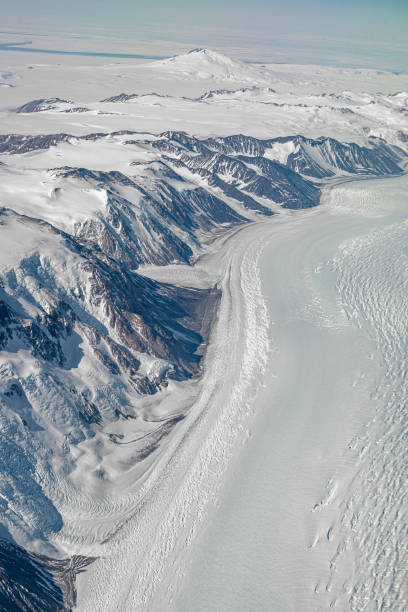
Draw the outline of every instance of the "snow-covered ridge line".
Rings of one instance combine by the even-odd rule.
[[[213,135],[210,125],[224,126],[225,133],[232,134],[244,131],[261,138],[287,135],[288,133],[301,134],[315,139],[323,133],[338,140],[365,144],[369,136],[384,138],[387,142],[406,148],[408,133],[408,94],[404,91],[382,93],[378,90],[369,93],[350,91],[346,86],[338,91],[314,91],[315,82],[307,82],[313,88],[308,92],[305,82],[301,93],[296,92],[296,83],[288,90],[289,84],[278,79],[269,70],[266,81],[253,75],[251,82],[238,80],[232,87],[230,80],[213,76],[201,81],[193,71],[185,80],[189,83],[174,87],[170,83],[181,76],[159,69],[138,67],[137,76],[129,92],[113,87],[109,96],[105,87],[98,92],[99,101],[86,96],[43,97],[8,109],[3,121],[21,133],[28,132],[32,125],[36,130],[40,120],[44,127],[40,132],[51,132],[55,125],[69,134],[72,124],[72,116],[81,116],[80,131],[91,131],[97,116],[111,132],[127,129],[130,124],[141,130],[154,125],[156,133],[172,127],[178,130],[181,124],[188,132],[206,136]],[[281,120],[285,111],[284,130]],[[194,54],[188,56],[189,63]],[[152,82],[155,88],[149,89]]]
[[[199,381],[212,323],[220,301],[219,277],[215,274],[194,287],[185,282],[159,282],[137,272],[138,266],[176,264],[190,268],[200,256],[208,253],[210,244],[251,221],[269,217],[285,208],[307,208],[319,204],[321,184],[333,177],[363,175],[386,176],[402,173],[405,153],[377,138],[362,146],[328,138],[308,139],[301,136],[261,139],[241,134],[223,137],[199,138],[177,130],[154,134],[124,130],[75,136],[66,133],[31,136],[11,134],[0,136],[0,150],[6,163],[0,169],[1,232],[0,341],[2,352],[0,371],[1,424],[4,435],[0,456],[16,456],[17,460],[4,466],[2,493],[9,503],[4,513],[4,526],[17,543],[50,557],[83,552],[81,535],[69,536],[69,513],[87,517],[96,507],[94,545],[106,537],[106,514],[121,517],[129,511],[129,487],[152,472],[162,456],[158,449],[167,447],[189,412],[191,398],[186,399],[184,380]],[[57,538],[61,532],[67,539],[65,548]]]
[[[267,87],[261,88],[255,85],[232,90],[230,89],[222,89],[210,90],[197,97],[177,96],[173,96],[161,94],[154,92],[140,94],[136,93],[132,93],[128,94],[123,92],[119,94],[100,100],[101,103],[114,103],[118,102],[122,103],[141,98],[155,97],[164,99],[168,98],[188,100],[195,102],[205,101],[220,96],[235,96],[239,94],[254,93],[266,93],[271,94],[276,93],[274,89]],[[74,104],[65,100],[51,99],[43,99],[41,100],[35,100],[24,105],[15,110],[18,113],[41,112],[45,110],[49,110],[57,108],[56,103]]]
[[[169,153],[202,153],[217,152],[227,155],[247,155],[251,157],[265,157],[277,161],[302,174],[318,178],[332,175],[339,171],[354,174],[372,174],[383,175],[403,172],[400,164],[407,160],[407,153],[402,149],[394,145],[388,145],[383,139],[370,137],[364,147],[352,142],[343,143],[333,138],[321,137],[317,139],[306,138],[300,135],[263,139],[241,134],[216,138],[199,139],[184,132],[169,131],[156,134],[150,133],[148,142],[141,138],[131,141],[125,141],[124,144],[143,144]],[[114,132],[98,132],[80,136],[64,133],[35,136],[16,134],[0,134],[0,154],[19,154],[51,147],[66,142],[94,141],[128,135],[142,135],[142,133],[128,130]],[[287,155],[281,154],[284,149]]]
[[[50,98],[48,99],[39,99],[33,100],[15,109],[16,114],[29,113],[38,113],[53,110],[59,110],[62,112],[70,113],[81,112],[86,112],[91,110],[83,106],[77,106],[71,101],[58,98]]]

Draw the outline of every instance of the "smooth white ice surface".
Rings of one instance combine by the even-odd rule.
[[[269,308],[271,352],[264,390],[260,393],[241,448],[237,451],[221,490],[193,547],[178,559],[175,577],[178,588],[171,604],[165,588],[151,610],[169,609],[181,612],[235,612],[259,610],[316,612],[331,609],[357,611],[406,610],[407,602],[404,502],[407,492],[404,435],[407,428],[403,410],[406,405],[407,248],[408,181],[406,177],[389,181],[362,181],[330,190],[324,207],[314,213],[281,220],[272,229],[261,262],[263,288]]]

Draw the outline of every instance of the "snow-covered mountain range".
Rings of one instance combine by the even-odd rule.
[[[85,498],[97,504],[127,475],[130,463],[136,464],[139,479],[160,460],[160,448],[187,414],[187,408],[151,410],[154,397],[165,398],[186,382],[199,379],[214,317],[223,295],[216,280],[196,287],[149,278],[149,267],[192,266],[221,239],[250,223],[261,223],[277,215],[318,206],[322,188],[329,182],[357,178],[401,175],[407,162],[406,107],[408,94],[376,95],[340,93],[304,94],[305,103],[294,93],[276,93],[276,78],[260,67],[247,66],[208,50],[194,50],[187,54],[140,67],[150,78],[194,81],[191,97],[137,92],[115,94],[107,78],[105,99],[92,102],[90,90],[79,103],[62,97],[39,98],[0,112],[0,120],[11,117],[12,132],[3,121],[0,142],[0,226],[1,230],[0,301],[0,456],[2,521],[0,561],[5,600],[22,609],[59,610],[75,605],[73,577],[87,562],[74,538],[65,549],[56,536]],[[9,556],[24,569],[26,580],[17,575]],[[335,139],[331,119],[335,117],[335,133],[343,129],[348,138]],[[197,82],[215,86],[197,94]],[[38,587],[37,573],[48,586],[43,590]],[[133,456],[115,454],[120,445]],[[311,123],[317,124],[319,136],[312,136]],[[71,552],[72,562],[58,560]],[[233,133],[238,124],[246,129]]]

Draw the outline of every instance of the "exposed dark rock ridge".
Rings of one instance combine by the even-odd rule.
[[[187,151],[204,153],[215,150],[226,155],[245,155],[253,157],[263,157],[267,151],[276,143],[291,143],[299,150],[290,154],[286,163],[288,167],[298,173],[319,178],[326,176],[332,176],[336,170],[353,174],[383,175],[394,174],[399,174],[403,171],[399,165],[401,161],[407,158],[407,154],[396,146],[388,145],[382,138],[371,138],[368,146],[362,146],[355,143],[342,143],[332,138],[323,137],[316,139],[312,139],[301,136],[292,136],[267,139],[259,139],[241,134],[231,136],[198,140],[182,132],[166,132],[160,135],[166,137],[168,150],[180,151],[182,147]]]
[[[263,91],[267,93],[276,93],[275,90],[269,87],[261,88],[257,86],[251,86],[247,87],[243,87],[235,90],[220,89],[216,90],[210,90],[197,97],[193,98],[182,96],[181,99],[189,100],[197,102],[209,100],[218,96],[239,94],[251,92],[256,92]],[[126,102],[144,97],[153,96],[160,98],[172,98],[173,96],[164,95],[156,92],[147,93],[143,94],[131,93],[128,94],[123,92],[101,100],[99,101],[103,103],[109,103]],[[33,103],[28,103],[26,106],[39,101],[33,101]]]
[[[305,208],[314,206],[320,201],[320,190],[308,181],[303,179],[300,175],[279,163],[263,157],[253,157],[239,156],[239,159],[245,163],[248,167],[255,166],[257,173],[262,172],[262,177],[254,178],[247,188],[247,190],[260,196],[270,199],[280,204],[285,208]]]
[[[69,134],[63,133],[40,135],[0,134],[0,153],[15,154],[22,154],[37,150],[46,150],[52,146],[56,146],[60,143],[74,141],[95,141],[110,136],[126,134],[133,135],[138,133],[128,130],[111,133],[91,133],[84,136],[74,136]]]
[[[234,185],[223,180],[215,173],[213,173],[205,168],[195,167],[191,167],[184,163],[182,159],[173,158],[166,156],[162,156],[166,161],[178,168],[185,168],[205,179],[209,187],[214,188],[221,191],[223,195],[229,198],[232,198],[238,202],[247,210],[262,214],[265,216],[270,216],[274,214],[272,210],[257,201],[247,193],[239,189]]]
[[[104,102],[108,103],[110,102],[114,103],[119,102],[126,102],[133,99],[140,97],[140,94],[131,94],[122,93],[115,95],[102,100],[99,102],[106,103]]]
[[[147,97],[168,98],[173,98],[173,96],[165,95],[153,92],[152,93],[140,94],[133,93],[131,94],[121,93],[107,98],[99,101],[103,103],[108,103],[127,102],[133,100]],[[183,99],[188,99],[187,97]]]
[[[63,367],[65,360],[61,345],[61,341],[72,335],[75,315],[67,303],[61,302],[55,305],[51,305],[48,312],[43,311],[34,318],[29,320],[13,311],[4,299],[0,299],[0,350],[5,349],[14,336],[18,336],[26,346],[30,346],[33,355]]]
[[[199,248],[201,236],[205,233],[209,235],[248,221],[217,197],[202,187],[192,188],[166,164],[157,162],[148,166],[151,176],[146,180],[129,176],[117,171],[107,172],[95,171],[83,168],[68,168],[55,169],[51,172],[58,178],[67,179],[78,188],[85,186],[106,190],[106,205],[103,213],[91,218],[76,228],[75,236],[85,243],[98,245],[104,253],[120,261],[124,265],[135,268],[144,263],[163,265],[171,262],[190,263],[193,253],[193,247]],[[171,182],[176,181],[182,186],[178,190]]]
[[[81,556],[75,556],[70,559],[54,559],[29,552],[18,546],[10,541],[0,538],[0,612],[56,612],[71,611],[77,604],[77,593],[75,585],[76,574],[83,572],[94,559]]]
[[[229,156],[243,155],[253,157],[263,157],[276,144],[293,143],[294,151],[290,153],[284,165],[297,173],[319,179],[332,176],[337,173],[360,174],[383,176],[401,174],[403,170],[400,165],[408,156],[401,148],[387,144],[382,138],[369,138],[369,146],[362,146],[355,143],[342,143],[332,138],[323,137],[316,139],[306,138],[300,135],[267,139],[259,139],[241,134],[219,138],[199,139],[182,132],[168,131],[158,135],[157,139],[145,142],[157,150],[172,155],[198,153],[205,155],[216,152]],[[19,154],[39,149],[45,149],[63,142],[87,140],[96,140],[110,136],[116,136],[125,134],[134,135],[139,133],[130,131],[121,131],[110,133],[95,133],[82,136],[75,136],[63,133],[47,135],[31,136],[12,134],[0,135],[0,153]],[[128,141],[129,145],[141,141]]]
[[[240,134],[236,135],[220,138],[210,138],[204,141],[206,146],[211,150],[214,150],[227,155],[241,154],[251,156],[262,156],[265,154],[267,141],[265,141],[249,136]]]
[[[69,141],[72,137],[72,136],[62,133],[57,134],[32,136],[28,136],[17,134],[12,134],[0,135],[0,153],[16,154],[20,154],[36,150],[47,149],[60,143]]]
[[[298,147],[297,151],[290,154],[287,161],[288,167],[301,174],[317,178],[332,177],[338,170],[344,173],[381,176],[401,174],[402,170],[399,164],[406,155],[402,150],[397,147],[389,145],[381,139],[374,139],[372,148],[360,146],[354,143],[342,143],[332,138],[322,138],[314,140],[298,136],[290,140]],[[288,142],[289,138],[275,139],[275,142]]]
[[[261,88],[258,86],[251,86],[247,87],[243,87],[235,90],[220,89],[216,90],[211,90],[206,92],[195,100],[202,101],[214,98],[218,96],[229,95],[233,96],[235,94],[263,91],[267,93],[276,93],[276,91],[269,87]]]
[[[39,99],[33,100],[17,108],[15,112],[18,113],[33,113],[45,111],[52,110],[57,107],[58,104],[68,104],[71,102],[65,99],[55,98],[51,98],[49,99]]]
[[[191,156],[181,155],[180,161],[189,169],[202,175],[202,170],[240,190],[283,205],[288,208],[307,208],[318,204],[320,197],[320,190],[292,171],[287,169],[278,163],[261,157],[234,157],[210,152],[209,154]],[[264,213],[258,204],[256,208]]]
[[[45,112],[54,110],[58,110],[59,105],[71,105],[68,109],[59,109],[65,113],[80,113],[89,111],[88,107],[80,106],[73,106],[72,102],[68,100],[57,98],[50,98],[48,99],[39,99],[33,100],[17,108],[15,112],[19,114],[24,114]]]
[[[3,230],[7,227],[9,220],[24,224],[27,229],[39,229],[45,236],[49,231],[59,236],[59,251],[74,255],[78,266],[86,275],[87,297],[83,286],[77,298],[73,298],[69,285],[58,286],[58,279],[51,263],[47,271],[46,311],[42,302],[25,291],[24,298],[36,307],[36,315],[28,315],[20,303],[20,313],[10,305],[21,293],[21,288],[13,288],[10,277],[3,280],[0,305],[0,334],[1,348],[11,350],[9,344],[16,338],[25,346],[29,347],[34,356],[61,368],[69,368],[69,361],[62,347],[67,338],[79,342],[75,337],[82,334],[91,335],[94,340],[93,344],[99,347],[97,355],[102,361],[101,352],[106,354],[105,363],[116,373],[124,371],[140,392],[154,393],[167,377],[182,379],[198,373],[200,356],[195,353],[203,340],[200,334],[200,325],[196,318],[197,300],[206,303],[206,299],[215,295],[210,291],[175,287],[158,283],[133,272],[118,260],[110,257],[97,248],[90,248],[47,223],[16,214],[12,211],[2,210]],[[162,378],[153,383],[138,373],[140,365],[134,353],[145,353],[170,363]],[[45,276],[43,264],[39,256],[34,255],[19,263],[25,274],[41,279]],[[102,309],[104,324],[95,326],[90,323],[91,317],[85,317],[90,305],[95,309]],[[87,411],[94,412],[93,421],[99,421],[101,417],[93,405]]]
[[[88,112],[90,109],[86,107],[78,106],[80,107],[73,107],[66,109],[63,111],[61,112],[68,113],[79,113]]]
[[[286,137],[263,140],[241,134],[218,138],[198,139],[183,132],[169,132],[161,133],[159,138],[151,142],[151,146],[162,152],[168,161],[173,157],[173,163],[179,167],[183,165],[202,176],[226,182],[248,196],[251,194],[274,201],[288,208],[305,208],[318,204],[320,197],[318,188],[307,180],[310,176],[315,182],[338,175],[362,175],[385,176],[401,174],[403,162],[407,159],[406,153],[398,147],[389,145],[382,139],[371,138],[368,146],[361,146],[355,143],[343,143],[331,138],[308,139],[302,136]],[[270,152],[274,147],[289,144],[293,147],[284,164],[270,158]],[[252,202],[247,202],[247,208],[257,209]],[[218,186],[228,195],[222,185]]]

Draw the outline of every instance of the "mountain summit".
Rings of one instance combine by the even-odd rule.
[[[264,79],[262,72],[256,68],[212,50],[203,48],[196,48],[182,54],[163,60],[153,62],[149,66],[170,74],[179,78],[212,79],[254,83]]]

